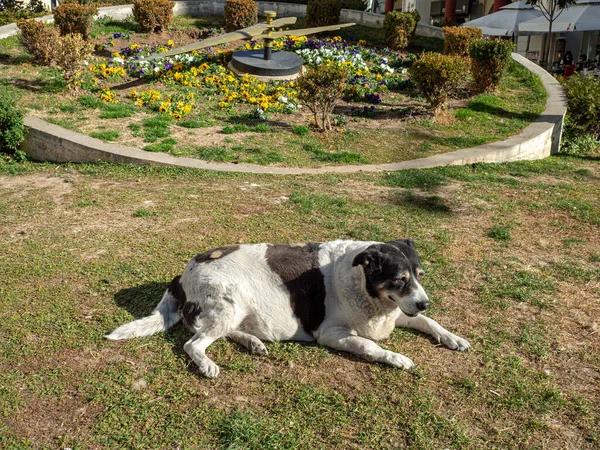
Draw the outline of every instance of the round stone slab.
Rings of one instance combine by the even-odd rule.
[[[276,51],[272,52],[270,60],[265,60],[263,50],[251,50],[247,51],[242,51],[233,53],[231,62],[231,66],[241,73],[248,73],[255,76],[278,77],[283,77],[296,74],[300,71],[303,61],[301,57],[294,53],[282,51]]]

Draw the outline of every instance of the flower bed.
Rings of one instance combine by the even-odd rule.
[[[372,40],[355,40],[349,37],[351,32],[325,38],[292,37],[275,41],[275,49],[295,52],[301,55],[307,67],[335,63],[343,64],[349,73],[342,103],[334,111],[335,132],[326,134],[318,133],[311,126],[309,113],[298,102],[295,81],[262,82],[250,76],[238,77],[228,70],[226,65],[233,50],[261,49],[260,41],[240,41],[228,45],[150,61],[140,60],[149,53],[160,52],[220,33],[220,18],[206,18],[198,28],[198,20],[178,17],[175,29],[157,36],[136,34],[134,23],[104,20],[95,25],[95,57],[77,79],[78,92],[65,97],[57,71],[14,65],[33,79],[37,78],[45,87],[34,96],[23,90],[32,114],[59,125],[108,140],[115,140],[130,146],[211,160],[284,165],[315,165],[345,163],[393,162],[420,157],[495,140],[517,131],[533,118],[523,120],[522,107],[528,112],[543,107],[543,94],[525,85],[521,90],[535,93],[530,102],[513,102],[516,89],[508,88],[507,95],[492,99],[507,112],[500,121],[489,120],[489,111],[470,111],[466,100],[455,99],[452,119],[445,124],[431,122],[424,100],[412,87],[406,71],[415,57],[413,53],[399,53],[368,43]],[[357,34],[363,37],[375,31],[359,29]],[[484,129],[477,129],[483,117]],[[525,75],[517,71],[517,78]]]

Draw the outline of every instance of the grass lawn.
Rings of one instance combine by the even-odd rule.
[[[309,448],[346,449],[509,449],[597,449],[600,445],[600,335],[598,331],[600,312],[600,161],[596,158],[553,157],[540,161],[344,176],[292,176],[246,175],[120,165],[64,165],[0,162],[0,181],[0,446],[4,448],[274,449]],[[212,247],[231,243],[320,241],[340,238],[384,240],[409,236],[417,242],[426,274],[423,282],[433,304],[428,315],[471,342],[473,350],[463,355],[433,344],[425,335],[398,329],[381,346],[408,355],[418,366],[409,373],[307,343],[268,343],[269,356],[254,357],[233,343],[222,339],[209,348],[210,356],[222,369],[215,380],[200,378],[182,347],[191,334],[179,325],[168,333],[122,342],[108,342],[101,337],[117,326],[154,309],[168,281],[181,272],[190,257]]]
[[[28,55],[15,37],[0,40],[0,88],[14,88],[14,94],[32,114],[57,125],[108,141],[131,147],[212,161],[303,167],[343,164],[389,163],[424,157],[496,141],[516,134],[536,118],[545,108],[546,93],[539,78],[513,61],[496,94],[469,97],[470,88],[468,79],[451,100],[448,112],[436,121],[432,117],[425,101],[411,84],[405,71],[412,57],[408,52],[417,54],[424,50],[440,51],[441,40],[415,36],[407,52],[399,56],[382,48],[382,30],[357,25],[332,34],[354,45],[343,57],[352,64],[346,94],[334,111],[333,120],[335,131],[324,133],[315,132],[311,114],[305,106],[286,114],[278,97],[295,104],[295,85],[279,82],[277,94],[273,81],[264,86],[240,87],[235,76],[228,79],[221,70],[224,63],[213,54],[195,63],[193,70],[207,65],[201,75],[195,75],[184,65],[165,70],[152,78],[135,78],[124,72],[109,72],[123,67],[107,60],[114,51],[124,58],[137,44],[166,46],[170,40],[174,46],[181,46],[218,32],[223,23],[222,17],[195,18],[178,16],[173,27],[161,35],[135,34],[136,25],[132,20],[120,21],[105,19],[97,21],[92,35],[96,46],[100,47],[88,67],[96,72],[83,71],[79,92],[68,92],[59,71],[54,67],[39,67],[30,65]],[[257,100],[263,92],[270,92],[266,121],[256,118]],[[151,91],[162,96],[152,104],[142,101]],[[108,87],[117,104],[100,100]],[[171,110],[175,104],[188,105],[192,109],[180,118],[181,108]],[[240,41],[221,48],[225,50],[237,50],[248,41]],[[351,51],[358,52],[368,68],[352,60]],[[383,57],[393,68],[393,73],[381,68]],[[330,50],[341,41],[321,43]],[[243,98],[246,93],[249,99],[239,103],[232,97]],[[128,69],[131,60],[125,60],[123,68]],[[103,62],[113,67],[98,69]],[[296,27],[304,27],[300,19]],[[356,46],[359,40],[367,43]]]

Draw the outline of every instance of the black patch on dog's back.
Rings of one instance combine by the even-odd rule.
[[[194,259],[197,263],[209,263],[215,261],[228,255],[238,250],[241,247],[238,245],[234,245],[232,246],[226,246],[213,249],[206,251],[195,256]]]
[[[168,286],[168,290],[172,296],[176,299],[178,311],[184,323],[188,326],[192,326],[195,321],[196,317],[200,314],[202,310],[199,304],[187,301],[187,298],[182,286],[180,279],[181,277],[177,275]]]
[[[325,289],[324,278],[319,266],[318,255],[320,243],[309,243],[301,246],[279,245],[269,245],[266,252],[266,257],[269,268],[279,275],[290,294],[291,302],[294,313],[301,323],[304,330],[311,335],[318,328],[325,318]]]

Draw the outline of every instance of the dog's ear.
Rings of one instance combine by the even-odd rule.
[[[362,252],[355,257],[352,264],[353,267],[360,265],[361,265],[365,266],[370,264],[371,260],[370,255],[365,251],[366,252]]]
[[[352,265],[354,267],[359,265],[363,266],[366,272],[371,272],[376,269],[379,265],[380,256],[381,254],[379,250],[371,248],[364,251],[357,255],[354,259]]]
[[[401,240],[404,242],[411,248],[415,250],[416,250],[415,242],[413,240],[407,239],[403,239],[405,240]]]
[[[395,240],[388,243],[392,245],[397,244],[402,244],[406,245],[414,250],[416,250],[415,242],[409,239],[399,239]]]

